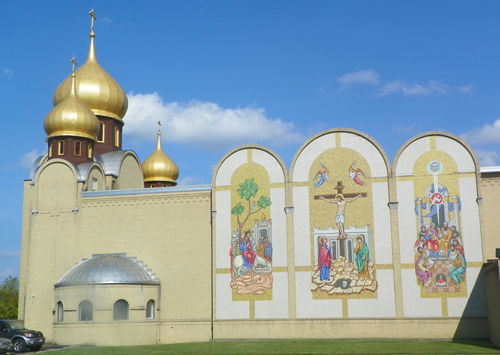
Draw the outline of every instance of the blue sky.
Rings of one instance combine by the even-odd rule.
[[[52,96],[59,83],[71,72],[70,59],[75,55],[78,64],[83,64],[88,53],[91,9],[95,10],[96,53],[99,63],[122,87],[129,96],[129,110],[124,119],[124,148],[134,150],[143,161],[155,148],[157,121],[162,120],[162,148],[180,167],[179,183],[185,185],[210,184],[215,164],[231,149],[242,144],[261,144],[277,152],[288,167],[301,144],[311,136],[326,129],[344,127],[362,131],[377,140],[392,162],[399,148],[414,135],[427,131],[442,130],[460,136],[472,145],[483,166],[500,165],[500,21],[500,3],[493,1],[472,2],[458,1],[174,1],[93,1],[20,1],[2,2],[0,74],[1,139],[0,174],[0,281],[9,275],[18,276],[21,235],[23,180],[28,178],[32,161],[46,150],[43,120],[52,108]]]

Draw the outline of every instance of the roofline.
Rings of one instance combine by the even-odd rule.
[[[485,167],[480,167],[480,173],[495,173],[500,172],[500,166],[489,166]]]

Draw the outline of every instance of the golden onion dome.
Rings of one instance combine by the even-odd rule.
[[[95,115],[76,95],[75,72],[71,73],[71,85],[68,89],[68,93],[67,97],[49,112],[45,118],[44,123],[44,129],[47,134],[47,138],[58,136],[74,136],[88,138],[95,141],[100,127],[99,121]]]
[[[121,122],[126,113],[128,106],[128,100],[124,91],[120,86],[98,63],[96,57],[94,43],[93,21],[95,18],[92,11],[92,30],[90,34],[91,40],[87,61],[76,71],[77,76],[76,83],[76,92],[79,98],[97,115],[109,117]],[[54,93],[53,98],[53,105],[56,106],[66,98],[70,89],[71,79],[69,76],[60,84]]]
[[[179,175],[179,169],[175,163],[168,155],[164,153],[161,147],[161,134],[159,128],[157,136],[157,145],[156,149],[149,157],[145,159],[142,165],[144,177],[144,181],[147,182],[157,181],[164,182],[170,182],[175,185],[177,184],[176,180]]]

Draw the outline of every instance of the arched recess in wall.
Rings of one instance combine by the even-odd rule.
[[[290,174],[293,186],[294,223],[293,224],[297,297],[297,318],[354,318],[369,317],[378,318],[395,316],[395,302],[390,213],[388,205],[389,199],[389,161],[381,146],[365,133],[348,129],[332,129],[317,134],[303,144],[293,160]]]
[[[464,314],[471,288],[475,285],[483,261],[478,186],[479,166],[475,155],[471,148],[460,138],[444,132],[429,132],[418,135],[406,142],[397,153],[393,167],[393,174],[396,180],[396,197],[398,204],[398,215],[399,237],[404,317],[466,317],[471,315]],[[479,303],[474,306],[468,304],[468,311],[479,317],[486,315],[485,305]]]
[[[288,318],[287,258],[286,203],[285,184],[287,180],[287,170],[281,159],[273,152],[265,147],[250,145],[237,148],[225,155],[216,167],[213,178],[213,235],[215,247],[216,289],[216,319],[249,319],[252,312],[256,318]]]
[[[85,300],[79,303],[78,309],[79,315],[78,320],[81,321],[93,321],[93,306],[91,302],[87,300]]]
[[[155,302],[154,300],[150,300],[147,302],[146,309],[146,319],[150,320],[154,320],[155,318]]]
[[[113,320],[128,320],[129,316],[129,305],[127,301],[122,299],[120,299],[115,302],[113,306]]]

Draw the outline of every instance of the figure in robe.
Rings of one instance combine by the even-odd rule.
[[[358,268],[358,276],[361,278],[366,278],[370,276],[368,269],[369,255],[369,251],[367,245],[364,240],[364,235],[359,235],[355,237],[356,245],[354,250],[356,263]]]
[[[357,169],[354,168],[356,163],[355,160],[349,169],[349,177],[357,184],[363,186],[364,184],[364,182],[360,180],[359,176],[361,176],[366,177],[366,176],[361,169],[357,168]]]
[[[454,240],[453,243],[454,246],[456,251],[460,250],[461,254],[465,257],[465,253],[463,247],[458,240]]]
[[[272,262],[272,251],[273,251],[271,242],[270,242],[268,237],[265,237],[264,240],[265,240],[264,249],[264,257],[267,261]]]
[[[462,279],[462,275],[466,272],[466,262],[465,258],[462,254],[460,249],[457,249],[457,254],[456,258],[453,262],[453,267],[450,269],[449,274],[451,279],[455,284],[457,289],[458,287],[459,289],[459,283],[460,285]]]
[[[435,228],[435,224],[431,223],[430,227],[426,230],[426,236],[427,246],[431,255],[437,257],[438,255],[439,248],[438,243],[439,239],[438,234]]]
[[[426,256],[422,253],[421,253],[419,257],[417,259],[415,266],[415,271],[416,275],[419,279],[419,282],[416,282],[427,288],[431,285],[432,278],[431,280],[432,273]]]
[[[328,248],[327,243],[327,238],[323,236],[320,240],[321,244],[319,251],[318,262],[318,268],[320,271],[320,280],[325,281],[330,280],[330,270],[332,259],[332,253],[331,248],[332,247]]]
[[[257,255],[263,257],[264,255],[264,243],[265,243],[262,238],[261,238],[258,243],[257,246]]]
[[[456,231],[456,227],[457,226],[453,225],[450,227],[452,231],[452,239],[458,238],[459,240],[459,244],[462,239],[461,237],[461,233],[457,230]]]
[[[241,240],[240,245],[240,251],[244,261],[244,266],[248,268],[253,268],[256,256],[256,252],[253,249],[252,244],[250,240],[251,232],[247,230],[243,239]]]
[[[441,233],[441,239],[439,239],[438,245],[439,249],[443,249],[444,255],[447,255],[451,245],[452,236],[453,232],[451,228],[448,226],[448,222],[445,221],[443,227],[440,231]]]
[[[320,163],[323,170],[318,171],[318,172],[314,178],[313,180],[315,180],[319,178],[319,182],[318,180],[315,184],[316,189],[317,188],[327,181],[329,170],[321,163]]]

